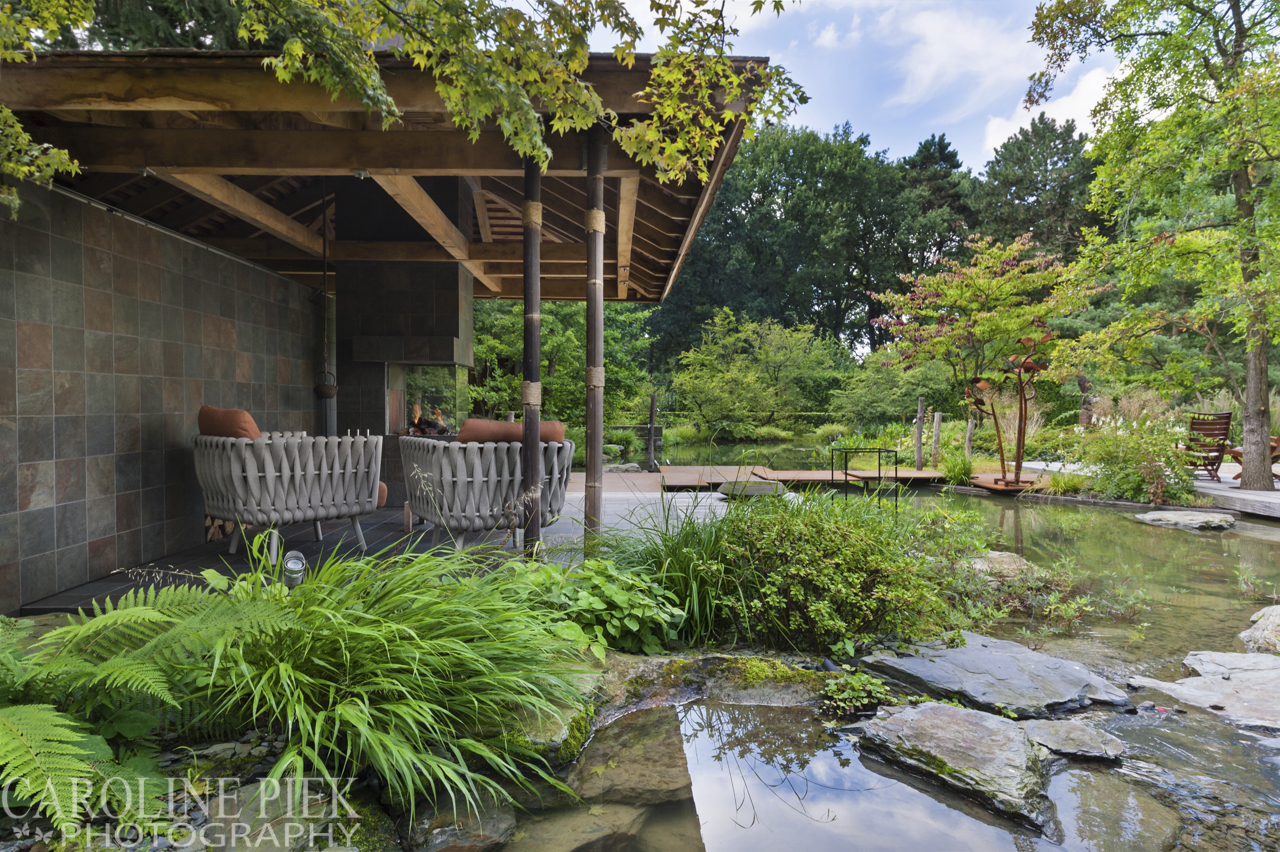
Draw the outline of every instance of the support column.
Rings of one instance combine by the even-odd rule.
[[[602,506],[603,446],[603,391],[605,379],[603,356],[603,245],[605,229],[604,194],[604,178],[606,138],[603,128],[595,127],[589,133],[587,157],[587,208],[585,216],[587,263],[586,310],[586,451],[587,461],[584,522],[588,533],[600,531],[603,514]]]
[[[541,541],[541,489],[543,474],[540,434],[541,385],[540,380],[540,251],[542,215],[540,166],[535,160],[526,159],[524,169],[524,202],[522,212],[523,236],[523,283],[524,317],[522,405],[523,422],[521,459],[522,471],[521,488],[525,547],[532,551]]]

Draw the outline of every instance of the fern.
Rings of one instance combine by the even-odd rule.
[[[82,795],[87,791],[75,788],[77,779],[88,779],[95,773],[87,760],[94,755],[85,747],[87,736],[79,722],[48,705],[14,705],[0,708],[0,784],[12,786],[18,795],[35,803],[62,831],[78,823],[78,814],[75,808],[76,793]]]

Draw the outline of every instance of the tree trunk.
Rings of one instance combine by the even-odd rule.
[[[914,440],[915,458],[915,470],[919,471],[923,469],[923,448],[922,441],[925,406],[925,399],[921,396],[918,400],[918,409],[915,424]]]
[[[1260,317],[1255,317],[1250,325],[1247,336],[1249,349],[1246,355],[1246,385],[1243,412],[1243,454],[1240,486],[1241,490],[1274,491],[1274,483],[1272,474],[1268,374],[1268,335]]]
[[[1081,409],[1078,420],[1078,425],[1085,427],[1092,425],[1092,399],[1089,395],[1091,389],[1089,379],[1082,373],[1076,376],[1077,383],[1082,395],[1081,400]]]
[[[972,458],[972,443],[976,425],[975,419],[971,417],[968,420],[965,439],[964,448],[966,458]]]
[[[1246,383],[1243,413],[1243,450],[1241,490],[1275,491],[1272,477],[1267,349],[1270,344],[1264,309],[1255,306],[1246,333]],[[1252,291],[1259,274],[1260,254],[1257,244],[1256,211],[1252,197],[1252,178],[1247,169],[1234,169],[1231,176],[1237,211],[1241,218],[1242,226],[1253,239],[1242,244],[1239,253],[1242,286],[1245,297],[1256,305],[1260,297]]]

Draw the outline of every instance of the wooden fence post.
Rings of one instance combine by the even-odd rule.
[[[942,412],[935,412],[934,416],[932,442],[932,466],[934,470],[938,469],[940,463],[941,449],[940,443],[941,435],[941,428],[943,416]]]
[[[914,444],[915,452],[915,470],[919,471],[923,469],[923,446],[922,442],[924,415],[925,411],[925,398],[919,396],[917,414],[915,422]]]

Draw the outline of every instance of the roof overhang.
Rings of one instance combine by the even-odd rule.
[[[81,176],[59,181],[75,191],[318,286],[326,264],[320,259],[449,260],[461,262],[476,275],[478,297],[521,298],[522,265],[519,219],[523,165],[497,130],[483,130],[475,142],[452,124],[430,76],[389,53],[378,58],[389,91],[403,112],[403,121],[387,131],[358,101],[332,97],[313,82],[282,84],[261,66],[268,53],[151,50],[130,52],[48,52],[29,63],[5,64],[0,79],[0,101],[16,111],[35,139],[68,149],[81,166]],[[617,144],[609,143],[606,172],[606,294],[614,300],[659,302],[670,291],[742,136],[742,121],[731,125],[706,183],[660,184],[653,170],[633,162]],[[552,158],[543,182],[543,297],[551,300],[585,298],[585,134],[549,135]],[[423,226],[421,242],[323,242],[320,230],[334,203],[321,177],[370,176]],[[628,69],[608,55],[593,55],[584,77],[623,120],[650,112],[639,97],[651,70],[647,56]],[[475,211],[469,229],[447,221],[412,178],[444,176],[463,178],[472,191]]]

